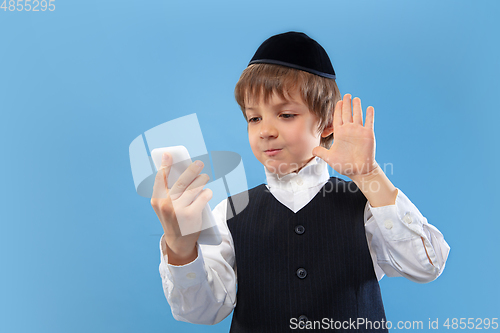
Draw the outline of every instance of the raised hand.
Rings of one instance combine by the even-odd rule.
[[[196,161],[189,166],[170,189],[168,189],[167,179],[171,168],[172,158],[168,153],[164,153],[162,160],[162,164],[156,176],[151,200],[151,204],[157,215],[162,225],[164,232],[164,238],[167,244],[168,263],[176,265],[180,265],[187,264],[197,257],[196,244],[201,231],[202,211],[205,206],[212,196],[211,190],[207,189],[203,190],[203,186],[209,181],[209,176],[205,174],[199,174],[203,168],[203,163],[200,161]]]
[[[334,140],[332,145],[329,150],[319,146],[313,149],[313,155],[320,157],[324,160],[335,170],[341,174],[349,177],[353,180],[368,175],[377,168],[377,164],[375,160],[375,139],[373,126],[374,122],[374,110],[371,106],[367,108],[365,123],[363,126],[363,115],[360,98],[355,97],[352,101],[352,112],[351,109],[351,94],[346,94],[341,101],[337,102],[334,112],[333,127]]]

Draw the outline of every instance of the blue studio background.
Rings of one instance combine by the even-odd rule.
[[[129,143],[143,132],[161,123],[196,112],[209,150],[232,150],[242,155],[250,188],[265,181],[263,168],[251,153],[246,134],[246,124],[233,97],[234,86],[259,44],[272,35],[291,30],[304,31],[323,45],[332,59],[341,93],[360,97],[364,108],[374,105],[378,164],[390,163],[389,178],[408,195],[428,220],[442,231],[452,249],[443,276],[429,284],[420,285],[401,278],[382,278],[381,285],[388,321],[422,321],[427,329],[429,319],[439,319],[440,326],[447,318],[500,318],[498,277],[500,273],[498,236],[500,229],[494,206],[498,201],[498,150],[500,51],[498,40],[500,5],[495,1],[200,1],[53,1],[55,11],[13,11],[1,9],[0,96],[1,178],[0,227],[0,332],[228,332],[231,316],[216,326],[203,326],[174,321],[165,298],[158,273],[161,226],[148,200],[135,193],[128,153]]]

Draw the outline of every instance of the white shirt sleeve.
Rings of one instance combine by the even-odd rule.
[[[164,292],[172,311],[173,316],[176,320],[199,324],[215,324],[221,321],[229,315],[236,305],[236,278],[235,255],[233,241],[227,226],[226,217],[227,200],[224,200],[212,210],[222,237],[222,243],[216,246],[208,245],[197,245],[198,257],[190,263],[181,266],[169,265],[167,255],[162,254],[166,246],[163,236],[160,240],[161,261],[159,267]]]
[[[434,226],[429,224],[426,219],[406,196],[398,188],[398,192],[395,204],[381,207],[372,207],[368,201],[365,210],[365,226],[367,239],[378,280],[385,274],[390,277],[403,276],[415,282],[422,283],[430,282],[438,277],[444,269],[450,248],[440,231]]]

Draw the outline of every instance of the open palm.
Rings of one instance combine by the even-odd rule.
[[[375,139],[373,127],[374,119],[374,110],[371,106],[367,108],[366,115],[365,124],[363,125],[361,102],[359,98],[352,99],[352,112],[351,109],[351,94],[346,94],[341,101],[337,102],[334,113],[333,126],[333,130],[334,138],[332,146],[328,149],[319,146],[313,149],[313,154],[323,159],[335,170],[341,174],[350,177],[351,179],[368,174],[378,166],[375,160]]]

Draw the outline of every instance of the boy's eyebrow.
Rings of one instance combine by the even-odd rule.
[[[272,105],[271,107],[276,108],[281,108],[285,106],[292,105],[297,105],[298,103],[291,101],[283,101],[283,102]],[[245,107],[245,110],[254,110],[259,108],[256,106],[252,106],[250,107]]]

